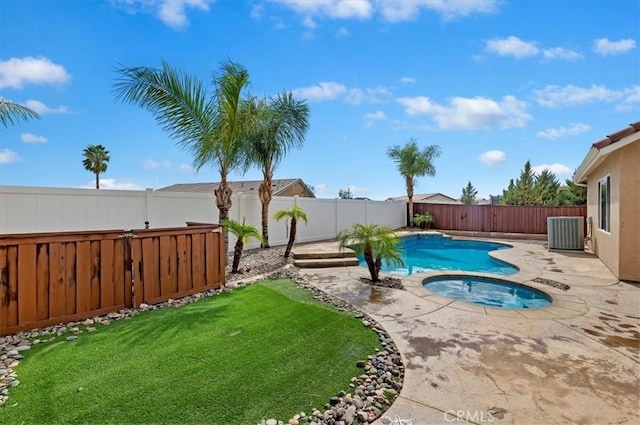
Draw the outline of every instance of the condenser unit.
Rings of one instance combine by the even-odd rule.
[[[584,250],[584,217],[547,217],[548,241],[548,248],[551,250],[555,249],[560,250]]]

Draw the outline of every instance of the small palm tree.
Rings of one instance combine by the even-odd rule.
[[[106,172],[110,158],[109,153],[103,145],[89,145],[84,149],[83,154],[84,158],[83,163],[85,170],[94,173],[96,177],[96,189],[99,189],[99,174]]]
[[[237,237],[237,239],[234,250],[234,255],[232,267],[232,273],[237,273],[244,246],[252,237],[262,242],[262,238],[258,229],[253,226],[230,219],[226,219],[221,223],[232,233]]]
[[[258,101],[254,99],[250,102],[254,108],[252,133],[247,148],[246,169],[253,164],[262,170],[263,180],[259,188],[259,197],[262,205],[261,216],[262,226],[263,248],[269,248],[268,234],[269,212],[269,204],[272,198],[272,182],[274,171],[291,148],[300,148],[304,143],[304,138],[309,126],[309,108],[304,100],[296,100],[291,92],[285,92],[272,99]]]
[[[0,122],[3,126],[7,127],[16,123],[21,120],[25,121],[32,118],[39,118],[39,114],[32,110],[22,105],[20,105],[12,101],[0,97]]]
[[[274,218],[277,222],[284,218],[290,220],[289,237],[288,243],[284,255],[285,259],[289,257],[292,247],[294,243],[297,231],[297,220],[303,220],[306,224],[308,220],[306,214],[299,206],[295,205],[290,209],[280,210],[274,214]]]
[[[360,224],[356,224],[350,229],[341,232],[338,236],[338,240],[341,248],[350,247],[355,250],[357,255],[363,255],[368,267],[372,282],[380,282],[379,275],[383,260],[389,264],[403,265],[403,261],[399,244],[400,239],[390,228],[375,224],[366,225]]]
[[[388,148],[387,155],[395,162],[400,173],[404,177],[406,188],[408,201],[409,215],[409,227],[413,227],[413,200],[414,188],[416,181],[416,177],[425,176],[425,175],[434,176],[436,172],[432,161],[441,154],[440,146],[434,145],[428,146],[420,150],[416,140],[412,138],[403,146],[396,145]]]

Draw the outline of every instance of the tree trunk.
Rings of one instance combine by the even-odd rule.
[[[233,262],[232,269],[232,273],[237,273],[243,249],[243,245],[244,245],[242,238],[238,238],[236,243],[235,246]]]
[[[270,174],[265,174],[264,179],[259,188],[259,195],[262,207],[261,213],[262,235],[263,241],[262,248],[269,248],[269,237],[268,233],[269,215],[269,204],[272,197],[272,180]]]
[[[408,225],[409,227],[413,227],[413,214],[414,216],[413,209],[413,177],[407,176],[405,177],[407,193],[408,201],[408,216],[409,214],[408,221]]]
[[[370,244],[367,244],[364,249],[364,257],[368,267],[370,274],[372,282],[378,282],[378,274],[376,270]]]
[[[376,278],[375,282],[379,282],[380,281],[379,277],[379,273],[381,269],[382,259],[381,255],[380,257],[379,255],[375,260],[374,266],[375,268],[376,274]]]
[[[228,219],[228,214],[230,209],[232,205],[231,197],[232,191],[227,182],[226,178],[221,180],[220,186],[215,190],[216,204],[219,211],[219,222]],[[225,226],[223,233],[224,243],[224,253],[225,258],[228,252],[229,244],[228,235],[228,231]]]
[[[99,174],[97,171],[95,174],[96,178],[95,183],[96,181],[96,189],[99,189]]]
[[[290,254],[290,252],[294,243],[296,234],[297,232],[297,221],[295,218],[291,218],[291,224],[289,240],[285,251],[284,258],[288,258]]]

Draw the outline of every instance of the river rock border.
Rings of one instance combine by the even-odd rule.
[[[24,357],[22,353],[35,345],[56,341],[63,337],[69,342],[75,341],[83,332],[89,333],[98,331],[97,325],[107,326],[114,320],[128,319],[143,311],[182,306],[236,288],[256,283],[268,278],[289,278],[300,287],[314,292],[314,298],[332,305],[340,311],[352,313],[356,319],[360,319],[365,327],[369,327],[378,335],[382,349],[376,349],[376,353],[368,356],[366,360],[357,361],[357,366],[363,369],[362,374],[351,379],[348,392],[342,391],[328,401],[321,409],[315,407],[310,413],[300,412],[286,422],[274,419],[262,419],[257,425],[295,425],[299,424],[320,425],[349,425],[356,424],[367,425],[379,418],[398,396],[404,379],[404,366],[398,349],[386,331],[369,316],[358,310],[350,304],[326,293],[311,285],[296,269],[286,266],[268,276],[264,276],[248,281],[240,281],[232,285],[153,305],[142,304],[139,309],[126,309],[82,321],[63,324],[18,333],[0,338],[0,405],[7,403],[9,398],[9,390],[20,385],[17,374],[12,370]]]

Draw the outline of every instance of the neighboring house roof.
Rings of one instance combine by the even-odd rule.
[[[640,120],[621,130],[616,132],[593,144],[583,161],[577,169],[573,177],[573,183],[585,185],[589,174],[600,164],[605,160],[610,153],[618,149],[640,140]]]
[[[448,203],[461,203],[459,200],[448,196],[441,193],[428,193],[424,194],[414,194],[413,198],[413,202],[417,202]],[[405,196],[393,197],[387,198],[387,201],[407,201],[409,197]]]
[[[158,189],[158,191],[187,192],[194,193],[213,193],[219,186],[220,182],[210,182],[206,183],[196,183],[176,184]],[[227,181],[233,193],[258,193],[262,180],[247,180],[243,181]],[[306,184],[300,179],[272,179],[272,188],[273,196],[277,196],[284,191],[298,183],[303,184],[306,188]],[[313,193],[308,194],[313,198]]]

